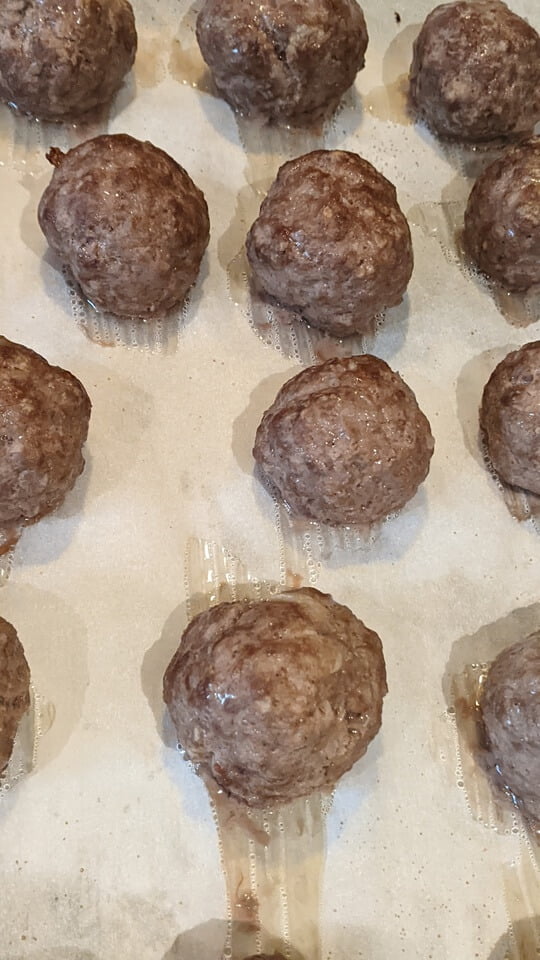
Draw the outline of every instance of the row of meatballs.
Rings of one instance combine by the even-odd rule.
[[[355,0],[205,0],[197,17],[196,36],[216,90],[237,112],[279,123],[307,124],[333,111],[365,63],[368,35],[364,13]],[[540,38],[536,30],[499,0],[459,0],[436,7],[427,17],[414,44],[410,76],[411,104],[437,135],[461,140],[480,141],[530,132],[540,115]],[[59,5],[56,0],[5,0],[0,11],[0,96],[26,113],[52,121],[71,121],[109,103],[119,89],[136,56],[137,39],[133,10],[128,0],[70,0]]]
[[[267,600],[224,602],[200,614],[189,623],[163,678],[163,695],[186,759],[190,760],[209,785],[252,807],[274,807],[321,790],[330,790],[364,753],[381,727],[383,702],[387,690],[385,662],[380,638],[346,607],[311,587],[283,592]],[[496,785],[511,795],[536,827],[540,822],[540,632],[505,649],[494,661],[481,688],[478,719],[489,765]],[[0,617],[0,775],[7,769],[19,723],[30,706],[30,672],[21,644],[13,627]]]

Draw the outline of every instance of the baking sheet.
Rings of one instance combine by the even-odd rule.
[[[227,906],[215,825],[204,785],[162,737],[161,675],[186,622],[190,588],[185,559],[190,542],[213,543],[238,558],[259,580],[313,583],[348,605],[383,638],[389,681],[382,731],[366,755],[339,786],[329,813],[320,923],[323,957],[529,959],[539,946],[539,871],[519,818],[487,826],[469,798],[447,677],[479,630],[496,646],[508,622],[518,631],[540,625],[538,595],[540,540],[532,522],[515,522],[484,465],[477,435],[477,409],[484,382],[507,351],[540,336],[539,319],[517,324],[500,310],[490,291],[459,268],[439,241],[449,202],[461,202],[468,168],[459,152],[445,150],[404,115],[402,85],[413,37],[431,4],[422,0],[401,8],[371,0],[364,5],[370,36],[366,67],[333,123],[316,143],[359,151],[393,181],[412,228],[416,265],[404,306],[389,312],[369,347],[403,375],[432,424],[436,447],[429,478],[407,509],[383,528],[374,543],[332,541],[315,530],[297,530],[253,479],[250,448],[261,414],[306,355],[290,353],[279,331],[262,339],[250,320],[249,297],[238,266],[243,237],[280,162],[315,145],[312,139],[247,130],[209,90],[191,34],[195,11],[183,0],[135,2],[140,40],[136,70],[108,118],[108,130],[150,139],[180,161],[207,195],[213,232],[201,276],[180,324],[144,341],[128,333],[114,346],[100,346],[86,335],[79,310],[36,225],[36,206],[51,173],[41,149],[76,142],[80,132],[30,123],[1,110],[1,331],[77,374],[94,401],[85,473],[58,513],[25,532],[0,596],[2,615],[16,625],[31,667],[34,686],[49,719],[38,742],[34,769],[0,797],[0,957],[4,960],[107,960],[132,954],[141,960],[189,960],[220,956],[226,936]],[[512,7],[540,26],[535,0],[515,0]]]

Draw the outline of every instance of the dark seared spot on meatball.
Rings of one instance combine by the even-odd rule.
[[[540,116],[540,37],[534,29],[499,0],[459,0],[438,6],[428,15],[415,42],[410,75],[410,93],[413,106],[433,131],[441,137],[467,141],[483,141],[531,133]]]
[[[380,359],[365,355],[357,357],[333,359],[306,369],[286,383],[264,415],[256,435],[253,454],[264,478],[270,482],[295,515],[333,525],[377,523],[404,506],[427,475],[434,445],[428,421],[420,410],[411,389]]]
[[[505,482],[540,495],[540,340],[527,344],[519,350],[509,353],[496,367],[484,389],[480,414],[480,422],[489,455],[495,469]]]
[[[400,302],[412,273],[413,257],[409,226],[399,207],[394,186],[364,159],[350,152],[320,150],[300,157],[282,166],[247,237],[247,253],[256,287],[267,295],[298,312],[310,323],[335,336],[345,336],[371,329],[374,317],[381,311]]]
[[[0,775],[4,771],[11,756],[19,722],[30,706],[30,672],[23,648],[12,625],[0,617]]]
[[[63,156],[41,200],[38,213],[40,225],[50,245],[64,263],[68,264],[83,293],[95,306],[118,316],[141,317],[164,314],[181,304],[197,278],[202,258],[209,239],[209,222],[206,201],[185,170],[163,151],[149,143],[122,134],[96,137],[76,147]]]
[[[260,116],[271,121],[303,123],[315,120],[334,109],[344,93],[352,84],[359,69],[363,68],[368,36],[362,10],[354,0],[266,0],[262,3],[251,0],[206,0],[197,19],[197,37],[203,57],[210,69],[217,90],[236,111],[251,116]]]
[[[481,695],[480,707],[487,742],[492,758],[494,775],[497,781],[511,791],[533,818],[540,823],[540,633],[536,633],[527,639],[507,648],[494,661],[488,673]]]
[[[23,112],[50,121],[73,120],[109,103],[117,92],[135,57],[137,41],[133,11],[128,0],[75,0],[61,4],[54,0],[29,0],[23,4],[16,0],[5,0],[0,6],[0,97],[15,104]]]
[[[510,149],[488,167],[475,183],[466,208],[464,238],[468,254],[482,271],[509,291],[524,292],[540,284],[540,137],[536,136]]]
[[[267,601],[246,601],[220,604],[195,618],[188,626],[164,677],[164,696],[181,744],[191,761],[204,765],[224,791],[254,807],[287,802],[334,784],[365,751],[380,727],[383,698],[386,692],[385,668],[380,639],[345,607],[314,589],[291,590]]]

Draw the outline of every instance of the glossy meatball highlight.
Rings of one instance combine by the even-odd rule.
[[[96,109],[111,102],[134,61],[137,45],[137,37],[132,7],[126,0],[34,0],[4,0],[0,6],[0,98],[16,105],[23,112],[48,121],[73,121]]]
[[[409,387],[384,361],[369,355],[333,359],[307,368],[286,383],[264,415],[257,431],[253,453],[264,479],[269,481],[294,515],[332,525],[375,524],[406,505],[428,473],[434,444],[429,424]]]
[[[91,406],[87,393],[77,378],[67,371],[50,365],[43,357],[23,346],[0,337],[0,421],[2,425],[0,440],[0,527],[4,530],[35,522],[58,507],[84,468],[82,449],[87,437]]]
[[[21,643],[13,626],[0,616],[0,775],[4,772],[11,756],[15,739],[20,721],[30,707],[30,672]]]
[[[272,121],[302,124],[317,120],[334,109],[345,92],[354,82],[357,72],[363,67],[368,35],[362,10],[354,0],[268,0],[263,3],[252,0],[206,0],[198,16],[196,33],[202,55],[210,70],[217,92],[237,111],[252,117],[258,116]]]
[[[482,692],[480,704],[487,744],[490,751],[497,782],[509,789],[523,805],[526,812],[540,822],[540,633],[536,633],[527,639],[509,647],[498,656],[490,667]]]
[[[444,138],[467,141],[484,141],[531,133],[540,116],[540,37],[536,30],[499,0],[459,0],[438,6],[428,15],[414,44],[410,78],[410,94],[412,106],[434,133]]]
[[[399,207],[394,186],[367,161],[350,152],[319,150],[290,161],[282,166],[247,237],[247,253],[255,285],[262,293],[299,312],[308,322],[330,334],[340,337],[371,330],[375,316],[385,308],[398,304],[402,299],[412,272],[413,257],[409,225]]]
[[[513,147],[488,167],[475,183],[469,198],[465,215],[464,243],[467,251],[479,269],[511,292],[524,292],[540,284],[540,137],[533,137],[518,146]]]
[[[480,413],[480,422],[489,456],[498,475],[507,483],[540,495],[540,340],[526,344],[520,349],[510,353],[497,365],[484,389]]]
[[[254,808],[287,802],[333,785],[364,753],[380,727],[383,698],[387,690],[384,659],[379,637],[343,606],[316,590],[304,588],[283,593],[267,601],[243,601],[219,604],[191,621],[164,676],[164,698],[177,731],[179,743],[193,762],[205,765],[221,788]]]
[[[209,222],[206,201],[185,170],[161,149],[124,134],[100,136],[87,141],[64,154],[54,148],[48,156],[55,168],[52,179],[41,199],[38,213],[40,225],[50,245],[63,263],[67,264],[85,296],[96,307],[115,315],[141,318],[163,314],[182,303],[197,278],[202,258],[209,240]]]

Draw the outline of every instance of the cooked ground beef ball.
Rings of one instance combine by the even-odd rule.
[[[540,36],[527,22],[515,14],[501,0],[459,0],[438,6],[428,15],[415,42],[410,77],[411,101],[417,112],[434,132],[442,137],[466,141],[485,141],[516,134],[531,133],[540,116]]]
[[[217,90],[234,109],[250,116],[260,116],[272,121],[302,123],[316,120],[336,107],[343,94],[354,82],[357,72],[363,67],[368,35],[362,10],[354,0],[266,0],[262,3],[251,0],[206,0],[197,19],[197,37],[203,57],[210,69]]]
[[[181,303],[196,280],[209,237],[208,211],[204,197],[184,169],[162,150],[123,134],[100,136],[87,141],[64,154],[54,148],[48,157],[56,168],[39,206],[39,223],[50,245],[62,261],[68,265],[86,297],[98,308],[119,316],[144,317],[163,314]]]
[[[255,284],[263,293],[296,310],[310,323],[333,335],[344,336],[369,330],[377,313],[401,301],[412,272],[413,258],[409,226],[399,207],[394,186],[367,161],[350,152],[318,150],[285,163],[280,170],[247,237],[247,253]]]
[[[75,120],[98,107],[108,104],[121,86],[122,80],[133,64],[137,46],[137,38],[132,7],[127,0],[65,0],[61,3],[56,0],[2,0],[0,7],[0,98],[15,104],[21,111],[45,120],[56,121]]]
[[[253,453],[264,477],[269,480],[294,514],[313,520],[335,525],[376,523],[405,506],[427,475],[434,445],[428,421],[418,406],[413,392],[384,361],[369,355],[334,359],[307,368],[287,382],[278,393],[275,401],[265,413],[257,431]]]
[[[520,349],[510,353],[495,368],[484,390],[480,414],[480,421],[490,459],[500,478],[508,483],[540,495],[540,340],[526,344]]]
[[[285,592],[270,600],[222,603],[196,617],[187,628],[164,677],[164,697],[177,731],[179,742],[192,762],[204,764],[224,791],[254,807],[287,802],[333,785],[364,753],[381,725],[382,701],[387,689],[383,654],[379,637],[343,606],[316,590],[304,588]]]
[[[540,633],[536,633],[525,640],[507,648],[497,657],[490,668],[482,692],[480,705],[487,742],[498,781],[508,788],[523,804],[527,812],[540,822]]]
[[[50,366],[46,360],[28,348],[0,337],[0,527],[9,528],[35,522],[58,507],[84,468],[84,461],[81,451],[87,436],[91,404],[85,389],[76,377],[59,367]]]
[[[0,775],[5,769],[11,756],[19,722],[30,706],[30,672],[23,648],[12,625],[0,616]]]
[[[540,283],[540,137],[536,136],[511,149],[489,166],[476,182],[470,195],[465,215],[464,241],[468,252],[479,268],[509,291],[524,291]]]

